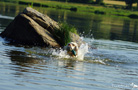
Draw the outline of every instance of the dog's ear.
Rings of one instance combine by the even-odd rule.
[[[77,43],[74,42],[73,45],[75,46],[74,50],[77,51],[78,51],[78,47]]]
[[[78,47],[79,46],[75,45],[75,49],[73,50],[78,51]]]
[[[78,47],[76,45],[75,48],[76,52],[78,49]]]

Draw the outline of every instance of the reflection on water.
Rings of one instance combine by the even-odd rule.
[[[25,52],[17,51],[13,51],[13,50],[8,53],[8,54],[11,59],[11,61],[17,65],[21,65],[22,66],[26,65],[26,62],[28,66],[30,63],[30,65],[37,64],[45,64],[45,61],[41,60],[38,58],[29,57],[29,55],[27,56]]]
[[[123,25],[119,27],[121,28],[119,28],[115,26],[115,28],[112,28],[111,33],[111,40],[122,40],[127,41],[138,42],[137,40],[138,36],[137,35],[138,33],[137,28],[138,30],[137,25],[138,24],[136,20],[133,21],[129,20],[125,20],[124,19],[123,24]],[[118,30],[122,29],[121,30],[123,31],[118,31]],[[117,31],[117,32],[114,31],[117,30]]]
[[[39,8],[33,7],[36,9],[45,14],[47,14],[53,19],[57,21],[63,21],[73,25],[78,28],[79,33],[83,33],[85,37],[91,37],[91,35],[92,33],[95,39],[102,39],[119,40],[123,40],[127,41],[138,42],[138,31],[137,20],[125,18],[121,18],[105,16],[97,15],[88,14],[75,12],[61,10],[57,9],[43,8]],[[11,16],[15,17],[19,12],[24,11],[22,10],[26,7],[24,6],[13,5],[1,4],[0,12],[2,15]],[[8,25],[8,24],[9,23],[5,24]]]

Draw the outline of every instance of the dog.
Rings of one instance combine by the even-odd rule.
[[[75,42],[71,42],[67,44],[66,49],[68,55],[72,57],[77,57],[78,53],[78,44]]]

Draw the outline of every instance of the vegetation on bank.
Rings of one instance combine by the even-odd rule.
[[[71,3],[63,2],[55,1],[39,0],[5,0],[3,1],[8,1],[20,4],[21,5],[27,5],[33,7],[33,6],[40,7],[46,7],[53,8],[62,9],[74,11],[81,12],[93,13],[96,14],[107,15],[120,16],[134,18],[138,18],[138,11],[133,11],[124,9],[126,8],[125,6],[117,5],[108,5],[104,4],[101,6],[102,5],[89,4],[75,3]],[[66,0],[69,1],[71,0]],[[87,1],[89,0],[85,0]],[[95,0],[97,1],[99,0]],[[100,0],[102,1],[104,0]]]

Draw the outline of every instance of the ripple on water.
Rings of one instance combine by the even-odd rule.
[[[0,61],[4,63],[0,63],[0,67],[2,67],[1,74],[2,79],[0,79],[2,82],[0,83],[1,89],[20,88],[33,90],[40,89],[64,89],[69,89],[67,90],[74,89],[85,89],[89,90],[94,89],[100,90],[99,89],[105,90],[118,89],[122,89],[122,87],[118,87],[116,86],[120,84],[125,85],[131,85],[127,83],[134,83],[138,82],[133,78],[137,78],[137,74],[136,69],[132,70],[132,67],[123,69],[123,65],[127,65],[131,64],[134,60],[134,59],[130,62],[128,62],[132,55],[130,54],[129,56],[130,51],[128,49],[125,53],[121,50],[116,51],[112,49],[112,50],[102,48],[96,49],[90,48],[89,49],[87,44],[84,45],[80,48],[83,53],[84,56],[82,61],[77,60],[77,58],[72,58],[64,56],[66,53],[66,51],[46,48],[32,47],[28,48],[12,46],[8,45],[4,45],[0,42],[2,53],[4,59],[7,57],[7,62],[6,60],[0,60]],[[130,87],[123,87],[126,89],[130,89],[132,86],[128,86]],[[126,61],[127,58],[127,54],[130,58]],[[133,84],[133,88],[134,86],[135,88],[137,84]],[[117,68],[116,65],[121,65]],[[10,83],[9,81],[8,79],[10,79]],[[133,54],[136,53],[135,51]],[[122,83],[117,83],[120,82]]]

